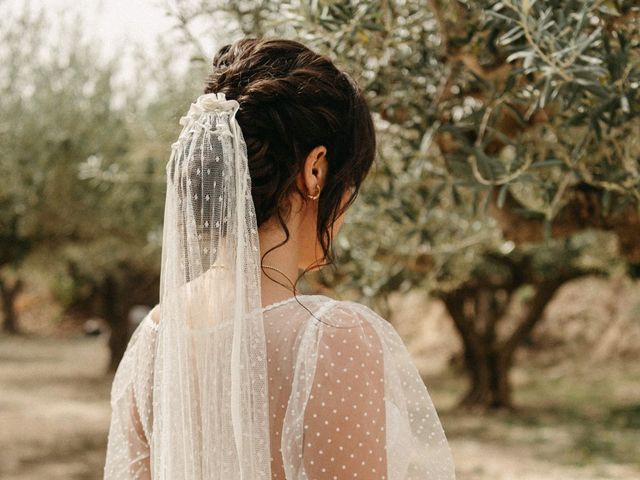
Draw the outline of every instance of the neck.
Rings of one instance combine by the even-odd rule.
[[[265,224],[259,228],[260,256],[266,255],[262,258],[261,279],[261,293],[263,306],[294,296],[293,286],[299,274],[299,261],[298,256],[300,239],[295,225],[288,225],[290,237],[284,245],[276,246],[285,240],[285,234],[280,225]],[[276,267],[279,271],[267,267]]]

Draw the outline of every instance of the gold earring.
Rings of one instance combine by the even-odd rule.
[[[316,195],[312,195],[306,194],[307,198],[314,200],[318,199],[320,194],[320,190],[321,190],[319,185],[317,183],[316,185],[317,189],[317,193]]]

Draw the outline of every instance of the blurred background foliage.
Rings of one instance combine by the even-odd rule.
[[[528,338],[559,286],[584,275],[636,275],[639,262],[640,136],[638,89],[640,82],[638,6],[631,1],[554,1],[448,2],[432,0],[392,2],[213,2],[175,1],[166,7],[183,39],[179,47],[166,45],[160,58],[135,57],[135,81],[117,84],[118,57],[99,61],[99,45],[82,39],[80,22],[68,19],[54,39],[44,37],[50,27],[44,14],[27,10],[2,26],[2,116],[0,169],[6,181],[0,195],[3,211],[0,227],[3,305],[6,331],[19,331],[14,301],[24,284],[19,275],[21,263],[39,264],[52,274],[52,287],[68,310],[102,316],[111,328],[112,370],[116,367],[128,339],[127,312],[136,303],[152,303],[157,291],[163,200],[164,164],[181,110],[198,92],[209,64],[203,45],[261,33],[296,38],[324,53],[358,79],[374,112],[379,141],[377,162],[336,243],[340,266],[309,278],[315,289],[329,289],[366,301],[389,317],[388,295],[417,289],[445,302],[463,344],[462,360],[471,385],[461,404],[500,407],[512,405],[508,375],[516,349]],[[527,306],[508,332],[498,333],[514,301]],[[187,52],[192,58],[187,70],[177,71],[170,64]]]
[[[193,31],[215,32],[231,38],[263,32],[297,39],[326,54],[358,79],[375,113],[379,142],[378,161],[337,242],[340,252],[339,267],[310,279],[316,288],[325,287],[367,301],[390,317],[387,299],[394,292],[418,289],[445,302],[463,344],[463,363],[471,385],[461,402],[462,406],[507,407],[512,404],[508,375],[517,348],[528,338],[558,289],[568,281],[587,275],[635,275],[640,261],[640,120],[640,36],[639,7],[634,2],[586,0],[564,1],[428,1],[226,2],[177,0],[172,11],[196,62],[208,63],[201,55],[203,35],[194,43]],[[509,331],[499,332],[515,301],[526,306]],[[213,27],[228,24],[228,31]]]
[[[291,37],[332,58],[339,67],[351,73],[366,93],[379,136],[377,160],[335,243],[337,265],[306,277],[303,289],[367,302],[409,336],[419,334],[421,318],[409,328],[392,301],[400,295],[439,305],[457,343],[447,361],[461,380],[442,379],[443,391],[454,381],[455,406],[480,411],[518,412],[519,403],[534,398],[532,383],[524,384],[514,370],[530,360],[531,347],[552,357],[560,329],[581,357],[600,335],[593,359],[613,349],[638,358],[638,279],[640,260],[640,7],[635,0],[539,0],[243,1],[175,0],[163,3],[181,41],[162,40],[154,56],[140,48],[127,68],[119,54],[105,59],[100,41],[82,35],[87,28],[78,17],[54,17],[25,6],[0,23],[0,289],[3,329],[13,339],[24,335],[18,302],[34,278],[45,284],[65,319],[101,318],[109,329],[108,371],[115,371],[132,330],[128,315],[135,305],[157,303],[166,161],[184,109],[202,89],[213,49],[243,36]],[[505,422],[526,427],[564,421],[581,439],[575,456],[587,461],[594,455],[632,457],[626,453],[638,438],[615,448],[605,434],[630,439],[638,421],[637,390],[625,390],[632,404],[608,411],[608,399],[589,397],[588,381],[575,377],[564,390],[553,389],[554,373],[535,379],[537,395],[557,396],[564,407],[551,406],[543,415],[516,413]],[[599,292],[612,292],[599,311],[581,311],[581,301],[560,292],[565,284],[595,275]],[[607,413],[604,430],[578,430],[593,421],[597,408]],[[610,323],[607,328],[575,331],[574,318],[586,319],[579,325]],[[479,433],[474,417],[465,417],[461,431]],[[560,314],[547,307],[555,299],[569,309]],[[614,380],[593,371],[601,385]],[[549,316],[558,319],[556,326],[542,321]],[[481,430],[484,441],[492,438],[488,430]],[[185,69],[174,66],[189,57]]]

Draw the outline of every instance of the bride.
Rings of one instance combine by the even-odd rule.
[[[183,127],[167,164],[167,184],[162,247],[160,302],[135,330],[112,383],[111,398],[112,413],[104,475],[107,480],[138,479],[302,480],[387,479],[454,480],[453,458],[434,405],[404,343],[391,325],[365,305],[317,294],[298,294],[296,284],[304,273],[332,262],[331,244],[374,159],[376,143],[372,120],[365,98],[355,82],[325,57],[290,39],[244,38],[218,50],[204,92],[179,122]]]

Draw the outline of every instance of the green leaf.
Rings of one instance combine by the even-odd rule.
[[[493,10],[488,9],[484,11],[487,15],[488,15],[497,19],[504,21],[508,23],[512,23],[516,22],[516,19],[497,12]]]
[[[503,208],[505,201],[509,188],[509,183],[504,183],[500,188],[497,200],[497,205],[499,208]]]
[[[488,214],[488,210],[491,202],[492,194],[493,187],[489,187],[486,191],[486,195],[483,204],[483,214],[486,215]]]
[[[563,166],[564,164],[562,160],[556,159],[548,159],[546,160],[540,161],[532,163],[529,168],[532,169],[549,167],[558,166]]]

